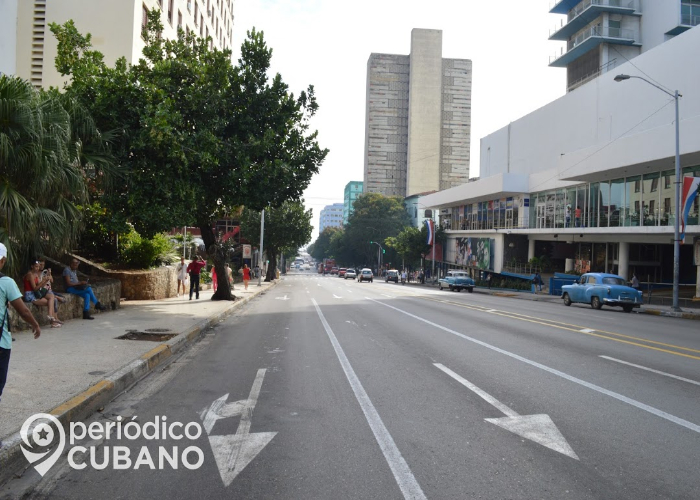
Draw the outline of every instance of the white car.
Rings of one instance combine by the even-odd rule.
[[[347,278],[355,279],[357,275],[355,269],[349,268],[348,268],[345,273],[344,275],[344,279],[349,279]]]
[[[366,281],[373,282],[373,274],[371,270],[367,268],[363,268],[365,269],[362,269],[357,279],[358,279],[359,282]]]

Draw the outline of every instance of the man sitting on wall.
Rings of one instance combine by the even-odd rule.
[[[70,266],[64,269],[63,274],[67,293],[78,295],[84,299],[83,319],[90,320],[95,319],[90,314],[90,302],[94,303],[96,309],[103,311],[108,309],[98,301],[87,280],[83,281],[78,279],[77,270],[79,263],[78,259],[72,258]]]

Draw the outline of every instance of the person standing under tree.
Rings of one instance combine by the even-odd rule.
[[[184,296],[186,292],[186,287],[185,289],[187,278],[187,267],[188,267],[185,263],[185,258],[183,255],[180,262],[176,267],[177,279],[177,296],[180,297],[180,287],[182,287],[182,295]]]
[[[10,304],[17,311],[24,321],[25,321],[31,326],[35,339],[39,338],[41,334],[41,329],[38,323],[24,303],[22,299],[22,294],[13,279],[4,275],[0,272],[0,389],[0,400],[6,383],[12,346],[12,337],[10,329],[9,313],[8,309]],[[4,244],[0,243],[0,270],[1,271],[7,262],[8,254],[7,248]]]
[[[194,258],[187,267],[187,272],[190,278],[190,283],[189,300],[192,300],[193,293],[194,291],[196,295],[196,299],[199,299],[199,295],[200,273],[202,269],[206,266],[206,262],[202,258],[201,256],[197,256],[195,260]]]

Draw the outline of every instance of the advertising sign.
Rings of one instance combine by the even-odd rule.
[[[480,269],[493,269],[493,255],[492,251],[494,240],[487,238],[455,238],[454,263],[460,266],[474,267]]]
[[[251,246],[252,245],[246,244],[244,246],[243,244],[242,257],[245,259],[250,259],[252,255],[252,251]]]

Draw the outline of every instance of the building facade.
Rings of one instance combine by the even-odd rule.
[[[442,59],[442,30],[413,29],[411,35],[411,55],[371,54],[367,66],[367,85],[365,135],[364,186],[365,192],[377,192],[389,196],[408,196],[418,193],[450,188],[465,182],[469,179],[472,65],[469,59]]]
[[[569,91],[606,72],[614,71],[616,67],[653,48],[700,23],[700,0],[558,0],[551,8],[550,13],[567,16],[550,32],[549,40],[566,41],[566,46],[550,58],[550,66],[567,68],[567,87]]]
[[[353,205],[355,201],[363,192],[363,181],[352,181],[345,185],[344,194],[343,225],[347,224],[349,217],[351,214],[353,209]]]
[[[29,80],[37,87],[62,87],[66,80],[56,70],[54,63],[57,52],[57,42],[50,31],[49,23],[55,22],[61,24],[72,19],[80,32],[84,34],[91,33],[93,48],[104,54],[107,65],[113,65],[119,57],[125,57],[128,64],[138,62],[145,45],[141,33],[146,21],[145,12],[155,8],[161,12],[161,20],[164,27],[162,37],[169,39],[176,39],[179,28],[186,33],[193,32],[202,37],[211,37],[211,47],[219,50],[230,48],[233,32],[233,0],[93,0],[88,2],[80,0],[1,0],[0,7],[9,6],[8,12],[16,12],[13,23],[14,43],[8,47],[15,56],[4,54],[0,64],[6,59],[7,72]],[[9,22],[4,18],[3,24]]]
[[[321,210],[319,224],[319,233],[323,232],[324,229],[328,227],[342,227],[343,223],[344,203],[334,203],[336,204],[328,205]]]
[[[675,199],[675,89],[680,92],[679,144],[681,180],[700,176],[700,66],[686,63],[700,57],[700,28],[689,29],[616,68],[616,72],[603,74],[553,102],[481,139],[481,179],[425,197],[424,204],[439,209],[450,239],[446,249],[445,262],[458,267],[478,266],[498,272],[509,269],[511,263],[526,262],[535,257],[546,257],[557,271],[606,271],[629,277],[634,271],[640,280],[656,283],[670,283],[673,278],[673,245],[675,218],[680,216]],[[700,297],[700,263],[693,254],[700,242],[699,206],[697,198],[689,209],[680,256],[680,283],[695,284],[696,295]],[[489,259],[474,259],[468,248],[488,247]],[[615,74],[632,75],[630,79],[615,79]]]

